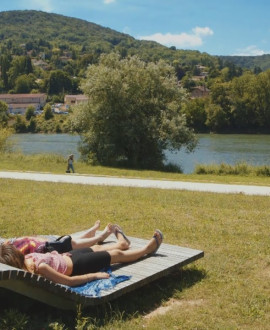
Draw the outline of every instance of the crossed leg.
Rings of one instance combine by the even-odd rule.
[[[98,227],[99,229],[99,223],[96,222],[96,224],[93,228],[95,229],[90,229],[86,234],[78,238],[72,237],[72,242],[71,240],[72,248],[73,249],[91,247],[96,244],[105,240],[108,236],[114,232],[114,228],[112,224],[108,224],[103,231],[95,236],[90,236],[94,231],[94,235],[96,233],[97,229]]]

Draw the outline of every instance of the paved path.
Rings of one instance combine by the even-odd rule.
[[[69,183],[78,184],[99,185],[132,187],[151,188],[198,191],[206,192],[225,193],[241,193],[249,195],[257,195],[270,196],[270,186],[258,186],[236,185],[208,183],[184,182],[180,181],[158,180],[141,179],[131,178],[124,178],[101,176],[95,176],[72,174],[51,174],[32,172],[15,172],[12,171],[8,172],[0,172],[0,178],[27,180],[39,181],[54,182]]]

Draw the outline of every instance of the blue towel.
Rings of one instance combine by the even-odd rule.
[[[71,291],[87,296],[94,297],[100,297],[102,289],[103,290],[107,290],[112,288],[118,284],[119,283],[130,279],[131,277],[132,276],[119,275],[117,276],[112,273],[111,269],[107,269],[106,272],[111,276],[107,279],[101,279],[92,281],[76,287],[69,287]]]

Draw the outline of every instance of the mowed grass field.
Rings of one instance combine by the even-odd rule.
[[[198,329],[270,329],[270,272],[269,197],[206,193],[134,188],[84,186],[84,185],[45,183],[0,179],[0,235],[6,237],[35,234],[64,234],[83,230],[91,226],[97,219],[101,220],[102,228],[109,222],[120,224],[128,235],[149,239],[156,227],[163,231],[167,243],[203,250],[205,254],[204,258],[164,278],[120,298],[106,305],[90,309],[77,314],[58,311],[22,297],[4,292],[1,299],[0,329],[18,329],[13,323],[20,324],[21,329]]]

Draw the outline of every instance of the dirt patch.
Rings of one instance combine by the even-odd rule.
[[[203,299],[193,300],[182,300],[170,299],[166,304],[166,305],[158,307],[158,308],[148,314],[143,317],[146,319],[150,319],[156,316],[165,314],[169,311],[176,307],[196,306],[202,305],[203,301],[204,303]]]
[[[270,277],[270,267],[268,264],[268,266],[264,268],[264,269],[260,271],[260,275],[258,276],[262,277],[265,277],[269,279]]]

